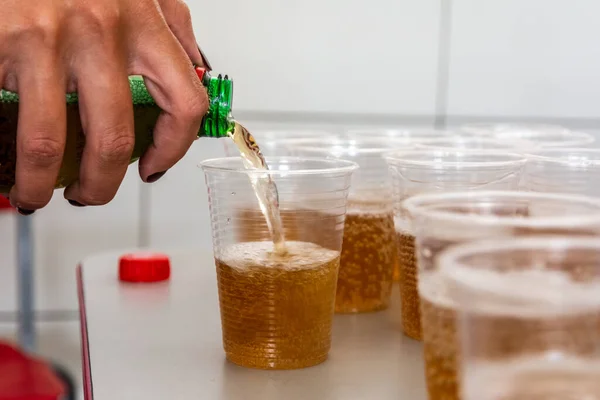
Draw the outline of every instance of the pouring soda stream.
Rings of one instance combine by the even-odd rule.
[[[265,217],[269,231],[273,240],[275,253],[281,255],[287,252],[285,244],[284,232],[279,207],[279,198],[276,184],[271,178],[270,174],[252,175],[249,176],[257,198],[261,211]],[[260,150],[251,133],[243,126],[235,121],[235,128],[229,134],[239,150],[245,168],[257,170],[261,169],[268,170],[268,166]]]

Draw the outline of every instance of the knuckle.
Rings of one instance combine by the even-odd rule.
[[[21,152],[27,162],[39,167],[50,167],[61,162],[64,148],[64,143],[61,141],[54,138],[38,135],[24,141],[21,148]]]
[[[97,153],[99,160],[101,166],[127,165],[129,163],[134,147],[135,141],[131,127],[121,125],[106,129],[101,136],[97,149]]]
[[[23,42],[40,44],[46,47],[52,47],[56,46],[59,33],[59,24],[56,18],[51,15],[38,13],[15,22],[12,26],[8,34],[9,38],[7,39],[17,42]]]
[[[112,2],[91,2],[83,9],[78,9],[72,13],[69,19],[70,23],[75,25],[77,30],[83,34],[90,35],[109,35],[116,31],[121,22],[121,15],[119,7],[113,5]]]

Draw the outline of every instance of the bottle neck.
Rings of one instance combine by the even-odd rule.
[[[223,78],[220,74],[216,77],[212,77],[208,72],[201,68],[196,68],[199,77],[207,90],[209,102],[209,109],[202,121],[198,137],[207,137],[216,138],[227,137],[234,128],[234,121],[232,115],[232,105],[233,83],[226,74]]]

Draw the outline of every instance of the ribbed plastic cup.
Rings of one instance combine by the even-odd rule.
[[[492,189],[517,190],[525,160],[524,156],[502,151],[465,150],[459,149],[426,149],[428,150],[400,151],[387,154],[386,158],[391,172],[394,192],[395,224],[399,254],[401,303],[402,309],[403,332],[412,339],[421,340],[420,305],[417,290],[417,263],[415,249],[415,234],[411,221],[402,204],[404,200],[418,194],[434,192],[444,192],[462,190],[487,190]]]
[[[438,257],[438,267],[448,287],[449,295],[457,307],[457,322],[459,332],[461,391],[463,400],[548,399],[600,399],[600,295],[600,238],[562,236],[551,238],[542,236],[494,241],[474,242],[449,249]]]
[[[407,149],[414,148],[415,143],[409,139],[367,136],[359,138],[313,139],[290,140],[281,145],[288,147],[291,154],[299,156],[313,156],[340,158],[356,162],[361,167],[354,173],[348,204],[335,308],[336,313],[353,313],[378,311],[388,308],[390,302],[394,273],[398,271],[390,175],[383,154],[395,149]]]
[[[600,197],[600,149],[572,148],[554,148],[540,150],[527,154],[528,159],[524,174],[523,185],[528,190],[538,192],[549,192],[582,194],[596,197]]]
[[[411,217],[415,235],[418,260],[418,284],[426,370],[426,381],[431,400],[459,399],[457,371],[460,355],[457,347],[456,304],[450,296],[435,262],[442,251],[453,245],[485,239],[497,239],[515,237],[525,238],[534,235],[567,235],[592,236],[600,234],[600,200],[586,196],[509,191],[472,191],[414,196],[403,203],[404,208]]]
[[[494,138],[502,141],[525,140],[533,143],[536,148],[577,147],[585,146],[594,143],[595,139],[593,135],[583,132],[576,132],[560,126],[540,124],[470,124],[461,127],[460,131],[474,135]]]
[[[228,360],[244,367],[264,369],[292,369],[312,366],[326,361],[331,343],[331,329],[347,199],[352,173],[358,166],[350,161],[285,157],[267,159],[270,170],[246,170],[240,157],[207,160],[201,163],[207,184],[219,294],[224,349]],[[286,253],[276,252],[266,222],[257,220],[260,207],[250,180],[270,179],[277,185],[279,206],[287,212],[282,221],[286,237]],[[253,229],[252,237],[240,239],[240,231],[248,223]],[[241,211],[249,209],[256,212],[246,218]]]

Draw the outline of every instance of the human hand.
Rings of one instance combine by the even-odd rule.
[[[74,205],[102,205],[113,199],[126,172],[134,146],[133,111],[128,75],[142,75],[150,93],[163,111],[154,129],[154,143],[141,158],[139,166],[140,175],[145,182],[155,181],[184,155],[195,138],[207,106],[206,92],[197,78],[192,63],[207,66],[196,45],[189,10],[183,0],[0,0],[0,86],[20,94],[17,145],[16,181],[9,195],[11,203],[26,214],[43,207],[50,201],[61,164],[66,140],[66,116],[65,93],[78,91],[82,124],[86,138],[78,181],[66,188],[64,195]]]

